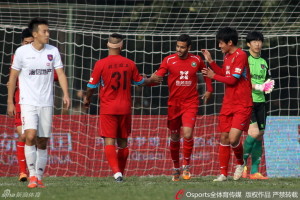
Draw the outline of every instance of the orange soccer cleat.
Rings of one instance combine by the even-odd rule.
[[[258,172],[259,173],[250,174],[249,177],[250,179],[257,180],[265,180],[270,179],[268,177],[264,176],[260,173]]]
[[[247,166],[245,166],[243,170],[242,177],[243,178],[248,178],[248,173]]]
[[[46,187],[43,183],[42,180],[38,180],[37,183],[37,187],[41,188],[45,188]]]
[[[183,172],[182,177],[184,180],[188,180],[191,179],[191,174],[189,168],[190,168],[189,165],[187,165],[183,167]]]
[[[27,174],[22,172],[19,174],[19,181],[22,182],[26,182],[28,177],[27,178]]]
[[[38,182],[37,177],[33,176],[32,175],[29,179],[28,189],[29,188],[36,188],[37,186],[37,180]]]

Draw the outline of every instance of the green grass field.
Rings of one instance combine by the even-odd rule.
[[[5,199],[14,199],[12,195],[23,195],[23,198],[16,197],[15,199],[24,199],[24,195],[33,195],[34,197],[29,199],[37,199],[76,200],[89,199],[112,200],[170,200],[175,199],[175,194],[181,189],[188,191],[190,190],[197,193],[202,192],[242,192],[242,196],[245,196],[245,192],[250,192],[269,191],[272,195],[272,192],[281,192],[285,191],[298,193],[298,198],[271,198],[274,199],[300,199],[300,178],[274,178],[262,181],[256,180],[242,179],[238,181],[234,181],[231,179],[225,182],[212,182],[213,177],[196,177],[188,181],[184,181],[174,182],[170,181],[170,177],[162,176],[157,177],[127,177],[123,183],[115,183],[112,177],[99,178],[89,177],[46,177],[44,181],[46,188],[27,189],[27,183],[21,183],[16,180],[16,177],[0,177],[0,198],[4,199],[6,193],[11,195]],[[217,199],[215,198],[185,198],[184,199]],[[231,198],[234,199],[252,199],[250,198]],[[251,198],[254,199],[269,199],[267,198]],[[223,199],[227,198],[219,198]]]

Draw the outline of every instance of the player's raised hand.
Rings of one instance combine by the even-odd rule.
[[[210,63],[213,61],[210,53],[207,49],[201,49],[201,51],[207,62],[208,61]]]
[[[203,76],[207,77],[211,79],[213,78],[215,74],[214,71],[209,68],[205,68],[201,70],[201,71],[203,75]]]
[[[10,117],[13,117],[14,116],[16,112],[15,107],[13,103],[8,103],[7,108],[7,112]]]

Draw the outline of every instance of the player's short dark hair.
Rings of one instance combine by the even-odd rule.
[[[253,31],[248,33],[246,38],[246,42],[249,43],[252,41],[259,41],[264,42],[264,37],[262,33],[261,32]]]
[[[116,33],[114,33],[110,35],[110,37],[115,38],[122,40],[123,40],[124,36],[123,38],[123,35]]]
[[[47,25],[47,26],[49,25],[47,20],[46,19],[42,19],[42,18],[37,17],[35,18],[34,18],[29,22],[28,27],[32,33],[33,32],[34,32],[38,31],[38,26],[41,25]]]
[[[192,44],[192,42],[190,36],[186,34],[181,34],[183,35],[178,36],[177,41],[184,42],[186,42],[188,47]]]
[[[21,38],[23,42],[24,38],[33,37],[31,31],[30,32],[29,28],[26,28],[22,31]]]
[[[226,43],[226,44],[231,40],[234,45],[237,45],[238,41],[238,34],[236,30],[232,28],[228,27],[223,28],[219,29],[219,30],[216,35],[216,38],[218,42],[222,41]]]

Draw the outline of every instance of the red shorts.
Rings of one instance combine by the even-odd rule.
[[[100,130],[99,132],[101,137],[114,138],[128,138],[131,132],[131,114],[127,115],[115,115],[101,114],[100,117],[99,122],[100,126]]]
[[[231,128],[235,128],[243,131],[247,131],[249,127],[252,111],[252,107],[244,107],[239,105],[233,106],[235,107],[224,105],[223,105],[221,109],[220,115],[219,118],[219,131],[222,132],[229,132]]]
[[[21,110],[20,105],[21,104],[17,103],[15,105],[16,113],[15,114],[15,118],[14,122],[16,127],[21,126],[22,126],[21,115]]]
[[[198,105],[193,105],[188,107],[180,106],[169,105],[168,108],[168,128],[171,130],[176,130],[180,129],[181,126],[186,127],[194,128],[196,120],[196,118],[198,110]]]

